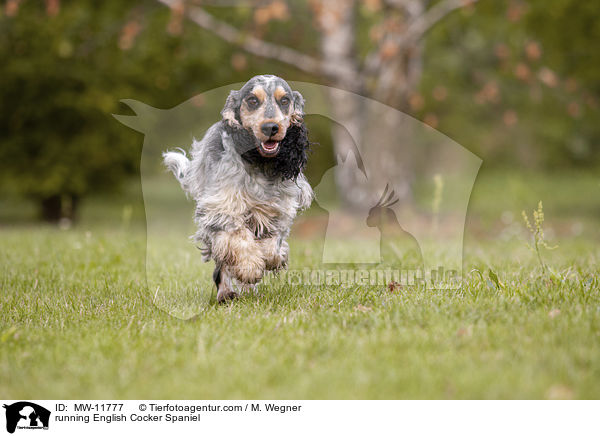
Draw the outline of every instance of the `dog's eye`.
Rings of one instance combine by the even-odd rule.
[[[287,97],[282,97],[280,100],[280,104],[285,107],[286,105],[287,107],[290,103],[290,99]]]
[[[248,98],[247,97],[246,102],[250,109],[251,108],[255,108],[259,105],[259,101],[256,97],[252,96]]]

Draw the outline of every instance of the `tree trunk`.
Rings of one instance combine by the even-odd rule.
[[[327,64],[343,67],[339,70],[348,72],[348,76],[338,75],[335,83],[335,87],[359,94],[363,89],[363,84],[356,81],[359,72],[359,68],[355,54],[355,8],[356,4],[354,0],[322,0],[311,4],[321,32],[321,47],[322,57]],[[350,94],[331,89],[329,95],[332,107],[332,113],[336,122],[332,128],[332,137],[336,154],[339,159],[346,160],[350,154],[354,154],[361,140],[361,129],[359,100]],[[360,203],[363,195],[361,179],[362,174],[354,168],[340,165],[335,173],[336,182],[340,196],[346,205],[354,206]],[[356,160],[360,162],[360,156],[356,156]]]
[[[79,197],[72,194],[64,194],[62,195],[53,195],[39,199],[40,212],[41,218],[45,221],[53,223],[58,223],[61,219],[65,219],[72,223],[76,219],[79,202]]]
[[[413,137],[416,132],[418,122],[398,111],[374,101],[350,94],[341,95],[332,91],[333,114],[338,122],[348,129],[335,125],[332,130],[334,145],[338,160],[346,161],[338,163],[335,175],[339,194],[345,205],[355,209],[362,209],[367,205],[374,205],[379,199],[386,185],[395,191],[395,196],[402,204],[412,201],[412,187],[417,164],[420,160],[418,155],[421,151]],[[352,159],[348,161],[349,156],[357,152],[356,165]]]
[[[358,149],[360,154],[356,159],[359,167],[339,165],[336,172],[336,181],[339,193],[344,203],[354,209],[376,200],[377,193],[388,183],[395,181],[395,191],[400,200],[411,201],[411,186],[414,176],[413,162],[414,150],[402,149],[403,144],[410,138],[410,123],[405,123],[403,132],[398,132],[400,116],[387,116],[389,112],[361,97],[338,92],[333,89],[330,93],[333,114],[339,124],[334,125],[332,135],[337,156],[343,160],[347,159],[348,155]],[[323,0],[315,4],[315,14],[322,31],[321,42],[322,58],[327,62],[333,63],[352,73],[347,77],[339,77],[334,86],[358,94],[367,95],[398,110],[406,110],[409,96],[420,79],[422,50],[419,44],[405,45],[397,33],[387,33],[380,47],[386,47],[385,52],[375,54],[379,59],[374,85],[367,87],[367,83],[356,79],[361,76],[355,52],[355,2],[351,0]],[[411,10],[398,20],[405,20],[423,13],[423,4],[415,2]],[[365,162],[368,168],[361,168],[361,162]]]

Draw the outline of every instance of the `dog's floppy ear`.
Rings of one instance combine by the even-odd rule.
[[[298,176],[304,169],[306,165],[308,157],[307,153],[310,148],[310,143],[308,137],[308,131],[305,122],[301,121],[290,126],[287,130],[286,135],[281,142],[281,151],[275,159],[273,168],[275,174],[279,175],[284,179],[296,180]]]
[[[292,123],[297,124],[301,124],[303,121],[304,111],[304,107],[305,101],[302,95],[297,91],[293,91],[293,98],[294,110],[292,114]]]
[[[221,112],[222,117],[224,121],[228,123],[232,127],[241,127],[239,119],[240,95],[240,91],[232,90],[226,100],[225,105]]]

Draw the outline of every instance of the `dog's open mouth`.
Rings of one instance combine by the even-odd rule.
[[[277,154],[279,150],[279,146],[280,142],[278,141],[273,140],[269,140],[267,141],[261,142],[258,148],[259,153],[264,157],[273,157]]]

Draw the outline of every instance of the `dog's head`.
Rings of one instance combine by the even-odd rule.
[[[304,99],[300,93],[292,90],[286,81],[274,75],[260,75],[252,78],[239,90],[232,90],[221,113],[228,130],[233,131],[237,149],[247,161],[263,165],[271,172],[286,178],[296,178],[306,163],[306,152],[309,145],[306,127],[303,120]]]
[[[258,152],[265,158],[275,157],[280,151],[282,141],[285,137],[290,126],[302,123],[304,100],[300,93],[292,90],[286,81],[276,76],[270,75],[261,75],[251,78],[240,90],[231,92],[222,111],[223,118],[230,126],[244,128],[253,134],[256,139]]]

